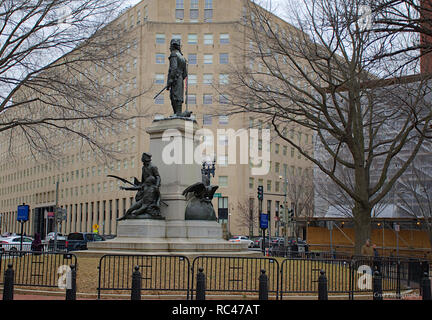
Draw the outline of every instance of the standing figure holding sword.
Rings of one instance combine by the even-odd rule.
[[[160,91],[155,97],[159,96],[165,89],[170,91],[170,96],[171,104],[173,109],[174,115],[182,117],[190,117],[192,112],[186,111],[182,113],[182,105],[184,101],[184,79],[188,76],[187,69],[187,63],[181,51],[180,39],[172,39],[170,43],[170,49],[171,53],[169,57],[169,62],[170,62],[167,80],[167,84],[165,88]]]

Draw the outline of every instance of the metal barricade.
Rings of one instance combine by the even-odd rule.
[[[173,293],[184,294],[189,300],[190,288],[190,262],[188,258],[184,256],[170,255],[136,255],[108,254],[101,257],[98,268],[99,269],[98,292],[98,299],[101,299],[101,291],[128,291],[132,290],[132,275],[137,265],[142,276],[141,291],[157,291],[164,292],[169,291]]]
[[[254,294],[259,295],[259,277],[264,269],[268,279],[268,294],[273,293],[278,300],[279,288],[279,264],[277,260],[272,258],[233,257],[211,256],[197,256],[192,263],[192,283],[191,287],[192,295],[196,290],[195,276],[198,272],[198,268],[202,268],[206,278],[206,292],[210,292],[222,294],[231,293]]]

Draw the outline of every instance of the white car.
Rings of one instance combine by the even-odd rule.
[[[245,236],[236,236],[229,239],[229,242],[242,243],[247,243],[249,248],[252,248],[254,243],[254,242],[247,237]]]
[[[19,236],[12,236],[8,237],[0,238],[0,251],[5,252],[9,251],[10,252],[16,252],[20,251],[21,245],[21,236],[17,235]],[[33,240],[32,238],[24,236],[23,238],[22,245],[22,251],[31,251],[31,247]]]
[[[48,235],[47,235],[45,240],[47,241],[52,240],[54,241],[55,239],[55,232],[50,232],[52,233],[48,233]],[[66,240],[66,237],[62,235],[64,234],[58,233],[57,234],[57,240]]]

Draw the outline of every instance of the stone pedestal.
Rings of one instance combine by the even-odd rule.
[[[187,187],[201,180],[201,164],[194,162],[194,151],[199,142],[194,134],[198,127],[196,122],[190,119],[174,118],[168,118],[154,121],[147,131],[150,136],[150,148],[149,152],[152,156],[152,163],[157,166],[161,177],[161,214],[166,220],[136,219],[130,219],[118,222],[117,237],[110,241],[88,243],[88,249],[95,251],[122,251],[173,253],[187,252],[200,253],[246,252],[247,244],[231,243],[223,239],[222,228],[220,224],[215,221],[185,220],[186,198],[181,194]]]
[[[179,118],[169,118],[161,120],[154,121],[150,127],[146,130],[150,136],[150,147],[149,153],[152,154],[152,163],[158,167],[162,182],[160,190],[163,203],[161,207],[161,214],[167,221],[178,220],[184,220],[184,216],[186,205],[186,201],[182,193],[188,186],[201,180],[201,165],[194,162],[194,152],[195,148],[200,142],[196,138],[194,133],[198,128],[196,121]]]

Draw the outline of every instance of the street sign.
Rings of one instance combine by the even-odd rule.
[[[24,222],[29,220],[29,205],[19,205],[17,211],[17,221]]]
[[[216,198],[221,198],[222,196],[222,194],[220,193],[215,193],[214,196]]]
[[[260,216],[260,228],[263,229],[267,229],[268,227],[268,225],[269,215],[265,213],[261,213]]]
[[[395,223],[394,226],[394,230],[397,232],[401,231],[400,230],[400,225]]]
[[[67,212],[66,209],[59,207],[56,210],[56,220],[60,223],[62,221],[66,221],[67,216]]]
[[[98,224],[94,224],[93,227],[93,233],[98,233],[99,225]]]

